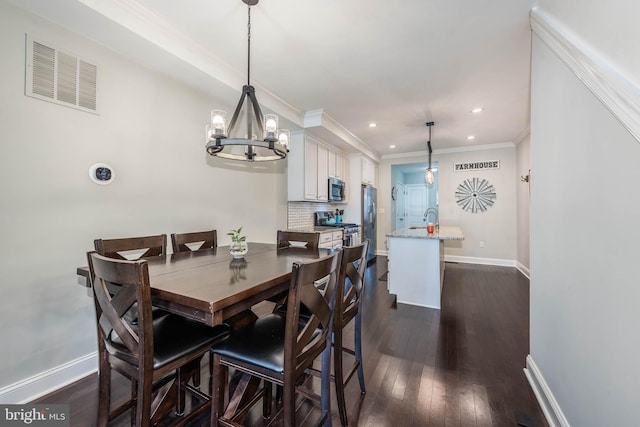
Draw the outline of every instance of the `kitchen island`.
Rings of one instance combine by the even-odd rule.
[[[444,241],[449,240],[465,240],[462,231],[459,227],[451,226],[440,226],[436,232],[429,234],[425,227],[414,227],[397,230],[387,235],[388,241],[388,288],[390,293],[397,295],[397,302],[439,309],[441,305],[441,294],[444,277]]]

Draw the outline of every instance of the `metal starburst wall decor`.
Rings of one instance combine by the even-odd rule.
[[[457,200],[457,204],[464,210],[471,211],[471,213],[484,212],[490,207],[493,206],[496,195],[495,188],[485,179],[476,178],[466,179],[463,183],[459,185],[455,194]]]

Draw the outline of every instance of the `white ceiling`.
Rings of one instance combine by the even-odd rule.
[[[428,132],[425,122],[434,121],[432,144],[434,152],[517,142],[529,127],[530,26],[528,13],[536,0],[263,0],[251,9],[252,29],[251,82],[264,109],[279,112],[289,127],[308,127],[310,132],[349,151],[363,151],[375,158],[396,153],[425,151]],[[9,0],[14,3],[108,46],[118,52],[216,95],[234,105],[246,80],[246,58],[247,6],[240,0],[54,0]],[[485,108],[479,115],[469,112],[474,107]],[[476,135],[474,142],[466,140],[468,135]],[[369,122],[376,122],[378,127],[370,128]]]

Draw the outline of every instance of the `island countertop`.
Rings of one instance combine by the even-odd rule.
[[[464,240],[464,236],[460,227],[454,226],[440,226],[438,231],[431,234],[427,233],[426,227],[414,228],[405,228],[397,230],[391,233],[386,234],[387,237],[424,239],[445,240]]]

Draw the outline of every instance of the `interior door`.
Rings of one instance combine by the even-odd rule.
[[[424,214],[427,208],[427,190],[426,185],[417,185],[406,185],[406,194],[407,223],[406,227],[417,226],[425,226],[425,221]]]

